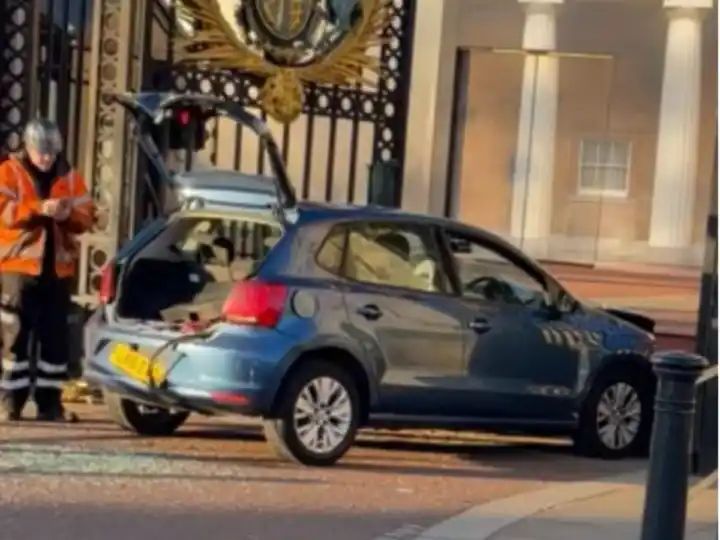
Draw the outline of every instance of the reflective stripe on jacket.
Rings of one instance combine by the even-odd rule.
[[[0,164],[0,272],[15,272],[32,275],[41,275],[46,231],[39,219],[42,201],[38,195],[34,180],[16,155]],[[50,198],[70,199],[72,206],[71,214],[67,220],[62,222],[55,222],[55,265],[56,275],[60,278],[72,277],[75,272],[75,266],[79,253],[79,245],[74,236],[88,231],[93,224],[94,208],[92,200],[81,176],[69,167],[60,165],[58,175],[51,187]]]

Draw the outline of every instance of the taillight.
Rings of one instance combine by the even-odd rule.
[[[249,280],[237,283],[233,288],[223,307],[223,318],[230,323],[260,326],[270,328],[276,326],[283,313],[287,296],[287,287],[283,285],[264,283],[260,281]]]
[[[109,304],[114,300],[116,291],[115,268],[115,261],[111,261],[104,266],[101,272],[101,281],[99,295],[99,299],[102,304]]]

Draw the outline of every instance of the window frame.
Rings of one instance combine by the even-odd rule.
[[[488,300],[466,295],[463,290],[457,261],[450,244],[450,236],[455,235],[478,245],[496,254],[526,274],[540,285],[544,295],[551,295],[551,284],[549,278],[540,268],[535,266],[526,256],[516,253],[497,241],[458,227],[443,227],[440,231],[448,265],[450,265],[453,278],[454,288],[458,297],[464,300],[480,303],[488,303]]]
[[[449,264],[446,253],[441,242],[439,227],[435,224],[402,219],[386,219],[354,219],[335,222],[329,228],[314,257],[316,265],[338,279],[347,283],[364,286],[385,289],[406,294],[414,294],[451,297],[459,296],[455,278],[450,271]],[[375,283],[358,280],[348,277],[347,271],[349,239],[351,230],[355,227],[368,226],[391,226],[399,228],[418,229],[427,231],[429,240],[432,244],[429,249],[434,250],[437,257],[438,268],[444,273],[445,290],[439,291],[431,291],[383,283]],[[342,258],[339,273],[326,267],[319,262],[319,255],[329,239],[337,228],[343,228],[343,235]]]
[[[597,198],[606,197],[616,199],[628,199],[630,192],[630,184],[632,168],[633,144],[631,140],[619,138],[614,139],[588,136],[580,139],[578,148],[577,171],[577,195],[581,197],[588,197]],[[589,143],[602,144],[623,144],[627,146],[627,158],[624,167],[615,164],[603,163],[599,161],[589,162],[584,161],[585,146]],[[624,189],[619,189],[599,187],[588,187],[583,185],[583,169],[591,168],[596,171],[610,169],[624,169],[625,173]]]

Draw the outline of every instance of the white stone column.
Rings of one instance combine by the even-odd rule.
[[[537,255],[541,255],[550,234],[555,156],[555,140],[558,100],[559,61],[557,57],[546,55],[556,49],[556,9],[564,0],[517,0],[527,6],[523,38],[523,49],[530,53],[525,59],[518,136],[513,179],[513,194],[511,218],[511,235]]]
[[[419,0],[416,8],[407,130],[405,145],[406,151],[402,207],[407,210],[440,215],[444,212],[444,197],[447,185],[447,165],[452,122],[454,73],[457,48],[457,19],[463,0]]]
[[[692,239],[697,169],[702,59],[701,49],[703,8],[712,8],[713,0],[665,0],[665,6],[668,10],[669,22],[667,37],[656,159],[649,242],[652,247],[679,248],[690,246]]]

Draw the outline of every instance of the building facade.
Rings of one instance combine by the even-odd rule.
[[[385,68],[377,88],[343,89],[315,88],[307,94],[304,115],[287,127],[270,120],[301,197],[319,200],[365,203],[371,166],[383,161],[399,161],[402,169],[402,205],[405,209],[449,216],[493,230],[542,259],[593,264],[634,263],[699,268],[702,261],[706,219],[711,202],[713,149],[716,141],[717,7],[709,0],[392,0],[392,17],[381,54]],[[163,78],[173,64],[174,0],[0,0],[0,147],[16,148],[24,120],[38,113],[56,118],[67,135],[70,158],[84,173],[108,219],[88,248],[87,262],[95,260],[93,242],[106,244],[92,275],[113,248],[141,220],[144,192],[128,180],[133,166],[121,113],[106,99],[108,92],[159,88],[210,93],[241,102],[256,111],[257,81],[223,74],[197,72]],[[269,172],[256,141],[222,121],[210,125],[211,142],[194,164],[253,172]],[[178,153],[178,169],[187,165],[186,155]]]
[[[716,143],[717,49],[717,10],[712,0],[420,0],[416,19],[403,204],[408,209],[447,215],[496,231],[537,256],[548,260],[596,264],[625,263],[699,267],[702,263],[705,226],[711,201],[713,150]]]

